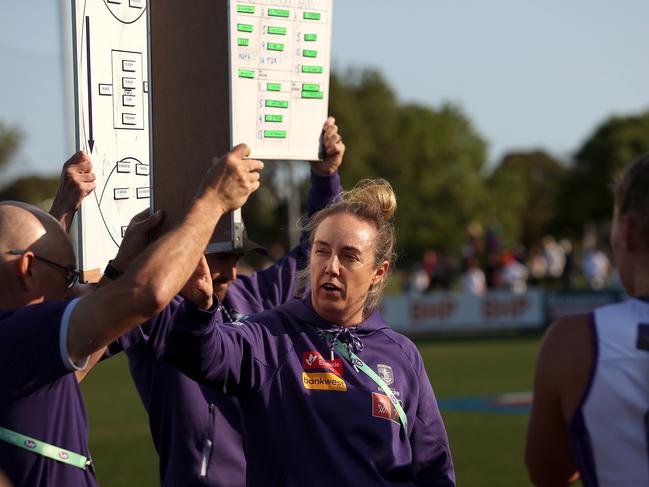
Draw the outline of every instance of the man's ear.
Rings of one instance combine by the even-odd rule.
[[[17,270],[19,281],[21,285],[26,291],[30,291],[34,289],[35,283],[32,271],[32,265],[35,259],[34,253],[30,251],[25,251],[20,257],[18,261]]]
[[[383,261],[383,262],[380,267],[376,270],[373,277],[372,278],[372,285],[375,285],[382,281],[383,279],[386,275],[390,267],[390,265],[388,261]]]

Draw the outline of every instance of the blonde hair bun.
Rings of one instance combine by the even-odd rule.
[[[380,179],[363,179],[356,184],[353,189],[344,193],[341,198],[344,201],[362,204],[373,210],[386,221],[391,220],[394,216],[397,206],[396,196],[392,187],[388,181]]]

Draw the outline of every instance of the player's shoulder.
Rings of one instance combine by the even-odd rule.
[[[545,333],[542,346],[548,346],[555,347],[562,350],[570,346],[577,345],[584,342],[584,338],[591,334],[591,327],[593,320],[593,313],[583,313],[579,314],[569,315],[562,317],[550,324]]]
[[[593,320],[592,313],[565,316],[559,319],[549,326],[541,343],[537,365],[537,376],[541,376],[553,383],[561,391],[571,390],[575,388],[580,389],[582,383],[588,378],[594,359],[594,350],[592,324]]]

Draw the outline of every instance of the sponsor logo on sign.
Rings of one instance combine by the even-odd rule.
[[[25,440],[24,443],[24,445],[28,448],[32,449],[36,447],[37,446],[35,442],[31,440]]]
[[[372,393],[372,415],[375,417],[389,420],[399,424],[399,418],[397,410],[394,407],[389,397],[383,394],[376,393]]]
[[[380,377],[384,380],[387,385],[391,385],[394,381],[394,377],[392,368],[388,365],[382,364],[377,364],[378,373]]]
[[[318,390],[324,390],[346,392],[347,388],[345,381],[333,373],[311,373],[303,372],[302,378],[305,389]]]
[[[59,457],[64,460],[67,460],[69,458],[69,454],[68,453],[64,451],[60,451],[59,453]]]
[[[343,376],[343,370],[342,359],[336,358],[332,360],[328,360],[322,357],[320,353],[316,351],[303,352],[302,366],[305,370],[318,369],[325,369],[338,375],[339,376]]]

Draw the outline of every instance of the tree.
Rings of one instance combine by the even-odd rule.
[[[347,147],[346,157],[341,171],[344,186],[350,189],[359,179],[382,177],[391,182],[397,194],[398,204],[396,219],[398,231],[398,244],[402,262],[409,263],[418,260],[424,250],[432,248],[457,255],[464,240],[466,225],[472,220],[483,215],[487,196],[482,172],[486,161],[486,144],[473,128],[468,118],[455,105],[447,104],[438,109],[412,104],[400,104],[391,88],[376,71],[351,71],[342,76],[331,76],[331,112],[336,118]]]
[[[568,170],[566,165],[542,151],[508,153],[488,179],[488,184],[491,197],[493,214],[498,220],[503,229],[505,244],[509,246],[520,241],[528,246],[539,241],[547,233],[551,231],[556,212],[556,201],[559,185]]]
[[[59,179],[57,176],[48,177],[36,176],[27,176],[15,180],[0,190],[0,200],[13,200],[26,202],[37,206],[49,212],[52,201],[58,189]]]
[[[649,152],[649,112],[634,116],[620,117],[612,117],[601,124],[576,153],[574,167],[562,182],[556,205],[560,210],[557,214],[556,226],[566,232],[579,236],[586,225],[593,224],[601,228],[610,220],[613,197],[610,187],[618,173],[624,166],[642,154]]]

